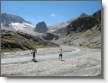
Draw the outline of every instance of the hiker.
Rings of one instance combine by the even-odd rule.
[[[37,62],[37,60],[35,58],[37,51],[37,49],[32,49],[33,58],[32,61]]]
[[[59,60],[63,61],[62,60],[62,54],[63,56],[62,52],[63,52],[61,47],[59,50]]]

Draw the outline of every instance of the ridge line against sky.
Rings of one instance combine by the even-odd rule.
[[[1,6],[1,11],[6,13],[13,14],[19,16],[20,16],[26,20],[31,22],[34,25],[39,22],[41,21],[45,21],[47,24],[48,25],[53,25],[63,22],[67,20],[73,19],[79,16],[80,16],[81,13],[85,13],[89,15],[93,15],[92,14],[100,9],[101,9],[102,5],[100,0],[98,1],[2,1]]]

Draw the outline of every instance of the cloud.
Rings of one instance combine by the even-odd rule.
[[[49,15],[52,17],[53,17],[56,15],[54,14]]]

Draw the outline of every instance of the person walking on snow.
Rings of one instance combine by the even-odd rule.
[[[33,57],[32,61],[35,62],[37,62],[36,58],[34,57],[36,57],[37,49],[33,49],[32,51]]]
[[[59,50],[59,60],[61,60],[62,62],[63,51],[61,47]]]

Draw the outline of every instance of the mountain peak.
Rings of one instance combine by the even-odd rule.
[[[81,13],[80,16],[80,17],[84,17],[89,16],[85,13]]]
[[[16,15],[6,13],[2,13],[0,19],[1,23],[6,26],[9,26],[9,24],[14,23],[23,23],[23,22],[31,24],[30,22],[25,20],[21,17]]]
[[[35,31],[42,33],[43,33],[47,32],[48,28],[46,23],[44,21],[40,21],[42,22],[39,22],[36,24]]]

